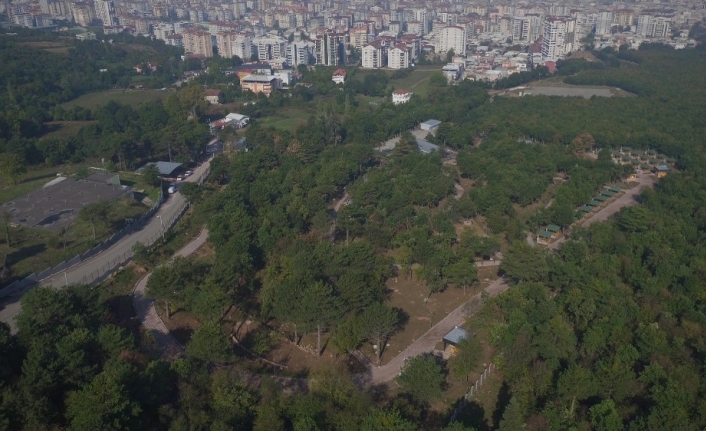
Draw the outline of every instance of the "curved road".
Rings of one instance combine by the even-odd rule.
[[[112,268],[124,262],[130,257],[133,246],[139,242],[149,246],[162,234],[163,228],[168,229],[172,222],[180,216],[186,205],[184,197],[178,192],[169,196],[156,213],[145,225],[120,239],[108,249],[101,252],[93,257],[51,277],[40,281],[40,285],[45,287],[49,286],[57,288],[72,284],[77,284],[92,280],[104,274]],[[22,295],[38,285],[33,285],[6,298],[0,304],[0,320],[10,325],[13,334],[17,331],[15,320],[21,309],[20,302]],[[194,173],[184,181],[197,182],[210,169],[210,158],[195,169]]]

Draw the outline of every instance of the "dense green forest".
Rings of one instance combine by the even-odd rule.
[[[183,258],[153,272],[147,289],[165,309],[186,310],[200,321],[186,345],[186,357],[169,363],[162,360],[143,332],[118,318],[99,290],[78,286],[64,291],[35,290],[24,296],[17,337],[0,324],[0,429],[199,429],[312,430],[445,429],[451,407],[438,405],[447,378],[462,382],[479,365],[481,346],[489,347],[504,383],[490,424],[484,420],[480,406],[471,402],[449,429],[697,430],[706,426],[704,262],[705,129],[706,53],[703,49],[678,51],[649,47],[639,51],[597,53],[602,66],[565,63],[565,82],[621,87],[637,97],[580,99],[551,97],[489,98],[485,84],[466,82],[451,87],[431,79],[429,95],[397,107],[385,102],[376,107],[359,101],[357,84],[333,92],[322,82],[295,98],[267,106],[314,103],[318,113],[294,132],[262,128],[256,121],[245,131],[249,151],[219,156],[213,161],[209,187],[189,191],[196,220],[206,220],[214,256]],[[426,285],[429,297],[451,287],[465,288],[478,280],[474,260],[505,249],[501,272],[512,288],[487,304],[466,324],[475,335],[451,361],[423,355],[407,362],[398,381],[400,389],[391,393],[359,389],[345,367],[305,375],[312,380],[309,393],[283,394],[275,382],[265,379],[256,388],[243,385],[246,356],[232,344],[232,319],[252,319],[297,344],[304,333],[316,334],[316,356],[329,351],[343,356],[366,343],[382,346],[410,317],[387,304],[386,280],[394,276],[413,277]],[[112,103],[92,113],[98,122],[81,130],[76,142],[100,141],[113,151],[114,163],[129,166],[137,160],[170,151],[186,157],[199,149],[194,106],[203,97],[191,86],[162,102],[131,108]],[[678,169],[611,221],[575,229],[557,254],[524,244],[525,233],[549,222],[570,226],[574,208],[606,184],[620,181],[630,172],[610,162],[608,149],[623,145],[655,149],[678,159]],[[458,153],[455,166],[438,153],[419,154],[408,129],[431,117],[444,122],[432,140]],[[268,335],[242,343],[259,355],[273,348]],[[471,219],[487,228],[487,236],[456,230],[459,221]],[[387,155],[373,149],[386,139],[401,134],[400,143]],[[78,145],[55,157],[57,164],[85,150]],[[332,215],[332,202],[347,196],[347,203]],[[460,199],[453,196],[460,181],[468,185]],[[596,160],[584,158],[585,150],[601,149]],[[138,263],[153,269],[155,262],[148,254]],[[368,84],[388,85],[375,75]]]

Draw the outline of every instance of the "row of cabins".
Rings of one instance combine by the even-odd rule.
[[[600,194],[596,196],[586,204],[579,207],[575,215],[575,219],[577,220],[595,211],[616,195],[622,191],[621,187],[613,186],[614,187],[607,188]],[[548,244],[559,236],[561,232],[561,227],[554,224],[550,224],[545,229],[540,231],[537,236],[537,243],[542,244]]]
[[[659,178],[664,177],[671,170],[670,166],[674,166],[676,159],[670,158],[654,150],[641,151],[643,150],[634,150],[629,147],[621,147],[620,150],[613,151],[612,158],[615,163],[626,165],[631,165],[638,171],[646,173],[651,172],[655,172]]]

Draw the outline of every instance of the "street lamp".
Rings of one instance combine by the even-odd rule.
[[[157,217],[160,221],[161,227],[161,232],[162,236],[164,242],[165,239],[164,234],[164,224],[161,215],[157,215]]]

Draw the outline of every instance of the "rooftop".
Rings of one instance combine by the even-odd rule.
[[[73,221],[84,206],[103,200],[113,200],[123,196],[131,196],[132,191],[129,187],[93,181],[65,179],[57,183],[34,190],[2,206],[2,211],[7,211],[11,216],[11,223],[28,227],[35,227],[56,231],[68,225]]]
[[[453,345],[457,345],[463,340],[469,338],[469,333],[465,329],[458,327],[455,327],[443,337],[443,341]]]
[[[135,172],[141,173],[150,165],[156,165],[159,171],[160,175],[166,176],[170,175],[178,168],[183,165],[181,163],[171,162],[157,161],[159,162],[150,162],[144,165]]]
[[[273,82],[271,81],[278,79],[273,76],[269,75],[251,74],[246,76],[240,81],[243,82],[255,82],[266,83]]]
[[[420,124],[423,125],[431,127],[435,127],[441,124],[441,121],[433,119],[430,119],[426,121]]]

